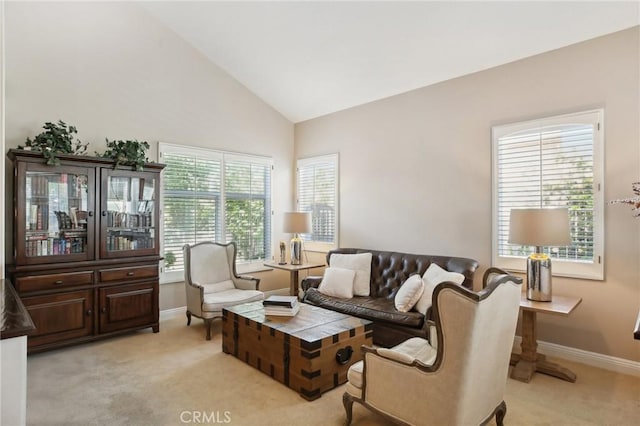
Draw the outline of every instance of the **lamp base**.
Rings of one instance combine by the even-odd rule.
[[[290,243],[290,247],[291,265],[302,265],[302,239],[296,233]]]
[[[534,253],[527,258],[527,299],[534,301],[552,301],[552,284],[551,279],[552,275],[551,270],[551,260],[545,253]]]

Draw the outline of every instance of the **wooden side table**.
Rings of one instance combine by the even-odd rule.
[[[298,296],[299,288],[298,290],[299,282],[299,271],[311,269],[319,267],[323,267],[326,265],[319,263],[305,263],[298,265],[292,265],[288,263],[283,265],[276,262],[268,262],[263,264],[266,266],[277,269],[285,270],[290,272],[290,295]]]
[[[540,302],[528,300],[526,294],[522,294],[520,305],[523,314],[522,321],[522,329],[521,354],[512,354],[511,363],[514,367],[511,374],[511,378],[528,383],[536,371],[542,373],[554,376],[574,383],[577,377],[572,371],[555,363],[547,361],[544,355],[537,353],[537,331],[536,316],[537,312],[567,316],[581,303],[582,299],[577,297],[553,296],[551,302]]]

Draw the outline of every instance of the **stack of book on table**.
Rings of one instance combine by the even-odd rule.
[[[265,315],[284,316],[295,316],[298,312],[300,307],[297,296],[290,296],[272,295],[263,301]]]

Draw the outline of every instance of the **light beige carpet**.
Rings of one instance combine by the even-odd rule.
[[[318,400],[308,402],[288,388],[231,356],[221,352],[221,322],[214,322],[212,341],[205,341],[203,322],[195,318],[191,327],[186,327],[186,317],[178,316],[161,322],[160,333],[154,334],[148,330],[106,340],[29,356],[28,369],[27,423],[33,425],[166,425],[225,423],[233,425],[338,425],[345,423],[342,402],[343,386],[326,393]],[[640,379],[579,364],[562,361],[564,365],[576,372],[579,379],[574,384],[537,373],[529,384],[508,379],[506,395],[507,411],[506,425],[636,425],[640,420]],[[384,425],[384,421],[355,403],[353,425]]]

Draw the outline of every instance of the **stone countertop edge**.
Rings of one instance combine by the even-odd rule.
[[[11,282],[6,279],[1,279],[1,287],[2,293],[0,297],[0,339],[5,339],[28,335],[33,332],[36,328],[28,312],[23,304]]]

